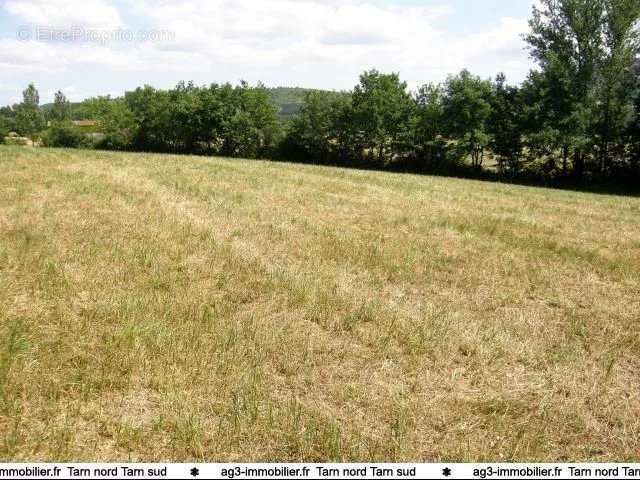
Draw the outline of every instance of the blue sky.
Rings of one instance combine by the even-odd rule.
[[[302,86],[336,89],[351,89],[362,70],[375,67],[384,71],[398,71],[413,89],[423,83],[441,80],[465,67],[486,78],[502,70],[512,82],[521,81],[531,66],[520,35],[525,32],[533,0],[323,0],[114,0],[0,0],[0,104],[18,102],[21,90],[31,81],[39,88],[43,102],[49,102],[59,88],[75,101],[98,94],[118,95],[143,83],[166,89],[183,79],[202,84],[214,82],[261,81],[270,86]]]

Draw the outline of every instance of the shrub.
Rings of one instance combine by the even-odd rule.
[[[4,116],[0,116],[0,140],[1,140],[8,136],[10,132],[14,130],[15,126],[15,121],[11,118],[10,118]]]
[[[29,139],[25,137],[20,137],[6,136],[8,137],[4,137],[4,142],[6,145],[10,145],[25,146],[29,144]]]
[[[42,138],[44,146],[53,147],[78,148],[83,142],[84,135],[68,124],[54,124],[43,133]]]

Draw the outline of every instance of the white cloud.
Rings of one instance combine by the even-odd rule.
[[[59,27],[81,26],[87,28],[116,28],[122,26],[123,22],[117,9],[106,0],[6,0],[5,5],[7,12],[25,22],[40,25]]]
[[[452,58],[456,59],[458,63],[474,72],[481,71],[488,68],[490,73],[506,72],[519,77],[523,76],[531,66],[526,51],[524,41],[521,36],[527,29],[527,21],[523,19],[503,18],[496,27],[458,40],[451,45]]]
[[[88,44],[53,44],[40,42],[33,40],[24,42],[15,40],[0,39],[0,66],[15,72],[68,72],[72,67],[90,64],[113,67],[120,67],[126,65],[127,58],[112,50],[107,47]]]
[[[527,29],[526,20],[497,17],[493,23],[473,34],[457,33],[448,26],[453,10],[445,3],[431,7],[404,6],[376,3],[370,0],[132,0],[126,4],[118,3],[132,30],[143,24],[146,29],[171,31],[175,37],[156,41],[142,41],[96,43],[48,42],[0,40],[0,68],[11,73],[57,72],[63,75],[77,74],[88,66],[116,79],[129,78],[128,83],[164,85],[164,78],[199,78],[211,81],[263,80],[269,84],[312,86],[324,88],[351,88],[363,70],[374,67],[384,71],[397,71],[412,86],[433,80],[438,80],[465,67],[485,77],[504,71],[511,80],[521,80],[530,66],[521,36]],[[125,25],[112,0],[6,0],[4,9],[19,20],[37,24],[67,27],[75,24],[91,28],[111,29]]]
[[[72,85],[68,85],[62,88],[50,89],[44,92],[43,99],[53,99],[55,95],[58,91],[61,91],[69,101],[74,102],[81,101],[84,97],[80,91],[76,87]]]
[[[185,0],[178,5],[168,0],[139,0],[133,10],[159,27],[175,31],[175,41],[155,46],[167,52],[180,51],[200,55],[211,68],[222,65],[244,66],[248,70],[253,68],[280,67],[289,71],[305,66],[316,65],[319,80],[332,81],[331,69],[345,69],[354,75],[366,68],[375,67],[385,70],[399,71],[415,77],[436,71],[441,77],[443,72],[452,72],[468,66],[478,66],[481,74],[495,73],[495,68],[513,70],[521,77],[526,59],[519,34],[527,30],[524,21],[513,19],[502,19],[496,27],[485,32],[461,37],[448,34],[442,26],[451,11],[446,5],[432,7],[386,6],[358,1],[274,0]]]
[[[64,69],[64,59],[58,55],[58,50],[49,45],[33,41],[24,42],[15,40],[2,39],[0,42],[0,67],[15,73],[35,71],[54,71]]]

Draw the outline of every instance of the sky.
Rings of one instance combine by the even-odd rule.
[[[503,71],[511,82],[520,82],[532,66],[522,39],[534,0],[128,0],[0,0],[0,106],[20,102],[22,90],[32,81],[39,90],[42,104],[51,101],[55,91],[62,90],[72,102],[100,94],[118,96],[143,84],[168,89],[181,80],[202,84],[247,81],[253,85],[259,81],[268,86],[295,86],[341,90],[353,88],[363,70],[374,68],[386,72],[398,72],[412,89],[428,82],[439,82],[465,68],[487,79]]]

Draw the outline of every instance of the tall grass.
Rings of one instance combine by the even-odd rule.
[[[1,147],[0,162],[0,460],[163,460],[452,461],[639,460],[640,444],[640,216],[640,199],[490,184],[480,182],[261,162],[154,155]]]

